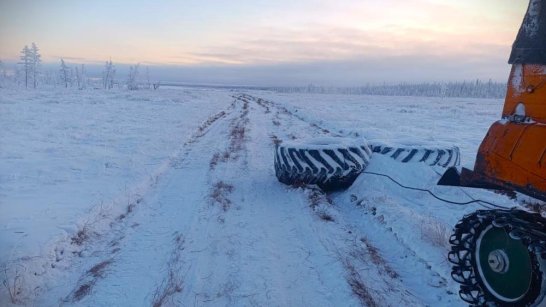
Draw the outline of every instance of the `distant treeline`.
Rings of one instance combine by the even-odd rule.
[[[272,90],[283,93],[306,93],[329,94],[366,95],[401,96],[440,97],[456,97],[479,98],[504,98],[506,91],[506,83],[476,80],[477,81],[419,83],[414,84],[408,83],[404,83],[393,85],[386,84],[380,85],[370,85],[355,87],[327,87],[310,85],[303,87],[279,87],[271,88]]]

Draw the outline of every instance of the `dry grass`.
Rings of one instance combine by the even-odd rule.
[[[104,277],[106,269],[109,265],[113,263],[113,260],[111,259],[100,262],[100,263],[97,264],[90,269],[86,272],[95,278],[100,278]]]
[[[270,135],[271,140],[274,145],[278,145],[282,143],[282,139],[281,141],[276,135]]]
[[[399,278],[399,274],[388,264],[381,254],[379,250],[375,246],[370,243],[366,237],[363,237],[359,240],[366,245],[367,251],[368,254],[372,262],[382,270],[387,273],[388,276],[394,279],[395,279]]]
[[[518,199],[517,198],[517,193],[511,190],[494,190],[493,189],[494,193],[506,196],[512,200]]]
[[[373,245],[369,241],[365,236],[359,239],[361,245],[356,240],[353,246],[349,246],[348,253],[342,256],[340,255],[341,262],[344,266],[347,272],[346,279],[353,292],[364,306],[383,306],[380,302],[384,300],[387,294],[398,290],[395,287],[399,275],[385,260],[378,249]],[[375,289],[368,286],[367,283],[368,279],[361,276],[360,272],[355,264],[360,264],[364,265],[365,271],[372,269],[377,270],[378,275],[387,277],[391,279],[381,278],[381,280],[386,283],[381,287],[385,290],[377,290],[378,285],[370,284],[376,287]],[[405,303],[400,306],[407,306]]]
[[[296,180],[291,184],[291,188],[292,187],[296,189],[303,188],[303,189],[308,187],[308,184],[301,181]]]
[[[248,106],[248,101],[243,106],[243,111],[238,119],[234,120],[230,133],[230,146],[229,151],[232,152],[240,151],[245,141],[246,130],[246,126],[249,122],[248,115],[249,111]]]
[[[165,282],[165,284],[160,292],[154,292],[154,298],[152,304],[153,307],[158,307],[162,306],[166,303],[167,299],[173,296],[174,294],[182,292],[183,288],[182,282],[175,276],[173,272],[169,271],[168,278]]]
[[[168,274],[159,287],[155,290],[152,305],[154,307],[159,307],[165,305],[170,298],[177,293],[183,292],[183,281],[180,275],[181,273],[180,263],[184,247],[185,239],[183,235],[177,232],[174,233],[173,244],[174,247],[167,265],[168,267]]]
[[[207,128],[211,126],[214,122],[223,117],[227,114],[226,113],[225,111],[222,111],[210,117],[203,123],[198,127],[196,137],[200,137],[204,135]]]
[[[308,201],[311,208],[314,209],[324,200],[324,196],[321,190],[315,188],[311,188],[308,193]]]
[[[330,197],[323,192],[320,188],[314,187],[310,187],[308,188],[308,192],[307,194],[309,203],[311,208],[315,209],[318,205],[323,204],[332,205],[333,203]]]
[[[124,219],[133,212],[135,207],[136,207],[136,204],[139,204],[142,200],[142,198],[138,198],[135,202],[136,203],[131,203],[126,207],[126,211],[118,216],[116,219],[119,221],[121,221]]]
[[[449,240],[451,234],[451,230],[443,224],[439,222],[435,219],[430,217],[424,219],[421,223],[421,238],[426,241],[430,243],[434,246],[443,248],[449,251],[450,247]]]
[[[212,170],[217,166],[220,161],[220,153],[215,153],[211,159],[209,163],[209,169]]]
[[[308,188],[307,194],[309,206],[318,216],[322,220],[328,222],[332,222],[336,220],[328,211],[328,207],[333,205],[333,203],[329,196],[324,193],[320,188],[315,187],[311,187],[303,186]]]
[[[334,217],[329,214],[326,210],[317,210],[317,212],[316,212],[320,219],[327,222],[333,222],[335,221]]]
[[[86,241],[90,238],[89,230],[87,226],[85,226],[77,232],[71,239],[71,244],[81,246]]]
[[[8,269],[6,265],[3,270],[4,272],[4,276],[3,285],[7,289],[10,299],[11,303],[16,304],[22,304],[21,293],[22,295],[23,279],[19,267],[15,267],[14,273],[8,273]]]
[[[233,127],[230,133],[230,146],[229,151],[232,152],[236,152],[241,150],[243,146],[245,139],[246,128],[244,124],[239,123]]]
[[[234,186],[226,183],[221,180],[213,185],[211,192],[209,196],[213,205],[218,204],[224,210],[222,211],[226,211],[230,208],[232,201],[227,197],[234,191]]]
[[[86,272],[80,279],[77,286],[63,301],[66,302],[72,302],[74,303],[79,301],[90,294],[94,286],[98,281],[106,276],[106,271],[109,266],[113,263],[113,259],[108,259],[98,263],[88,270]]]
[[[83,284],[73,293],[71,301],[74,302],[80,301],[82,298],[90,294],[91,290],[93,285],[89,283],[85,283],[87,284]]]
[[[247,127],[246,127],[249,121],[248,116],[249,109],[248,108],[248,101],[245,101],[243,107],[243,111],[239,117],[234,119],[231,125],[231,129],[229,132],[229,146],[224,152],[220,153],[215,153],[211,159],[209,163],[209,169],[212,170],[221,162],[226,162],[230,160],[238,160],[238,154],[244,147],[246,141]]]
[[[259,98],[258,98],[254,100],[256,101],[256,103],[265,109],[265,112],[266,114],[271,112],[269,106],[267,105],[271,103],[263,99]]]
[[[325,134],[329,134],[331,132],[327,129],[323,128],[319,126],[315,123],[311,123],[310,126],[314,128],[319,130],[320,131]]]
[[[530,198],[526,199],[520,200],[520,203],[526,208],[531,211],[543,215],[541,216],[546,216],[546,202],[543,202],[539,200],[533,199],[529,197]]]
[[[348,274],[346,277],[348,283],[351,288],[352,292],[357,296],[363,306],[374,307],[380,306],[375,300],[371,293],[372,292],[368,287],[360,274],[352,264],[347,259],[343,262]]]

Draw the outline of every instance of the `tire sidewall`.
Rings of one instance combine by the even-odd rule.
[[[364,139],[360,142],[352,141],[351,143],[341,141],[330,145],[324,144],[318,145],[314,144],[277,144],[275,148],[275,172],[279,181],[288,185],[315,184],[324,190],[338,190],[348,188],[364,170],[370,162],[371,154],[371,148]],[[331,157],[336,154],[336,158]]]

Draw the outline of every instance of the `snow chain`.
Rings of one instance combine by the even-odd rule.
[[[459,294],[462,299],[473,306],[480,306],[489,305],[495,301],[480,285],[481,277],[476,274],[477,270],[471,257],[475,257],[476,241],[484,227],[491,224],[496,227],[505,229],[511,238],[521,241],[536,257],[531,257],[534,276],[534,281],[526,296],[526,300],[518,302],[518,306],[531,306],[543,292],[542,274],[537,259],[546,259],[546,228],[545,219],[537,214],[515,209],[508,210],[499,209],[495,210],[479,210],[466,216],[458,222],[449,241],[452,246],[447,259],[453,264],[451,275],[453,279],[461,285]]]

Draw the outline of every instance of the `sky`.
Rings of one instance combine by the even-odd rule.
[[[41,50],[44,63],[58,63],[61,57],[72,64],[98,65],[109,59],[121,66],[137,63],[148,66],[154,78],[187,82],[253,85],[357,85],[365,83],[382,83],[466,80],[479,78],[506,81],[509,69],[507,59],[527,6],[527,0],[237,0],[167,0],[159,1],[127,0],[0,0],[0,59],[6,62],[15,61],[24,45],[36,42]]]

